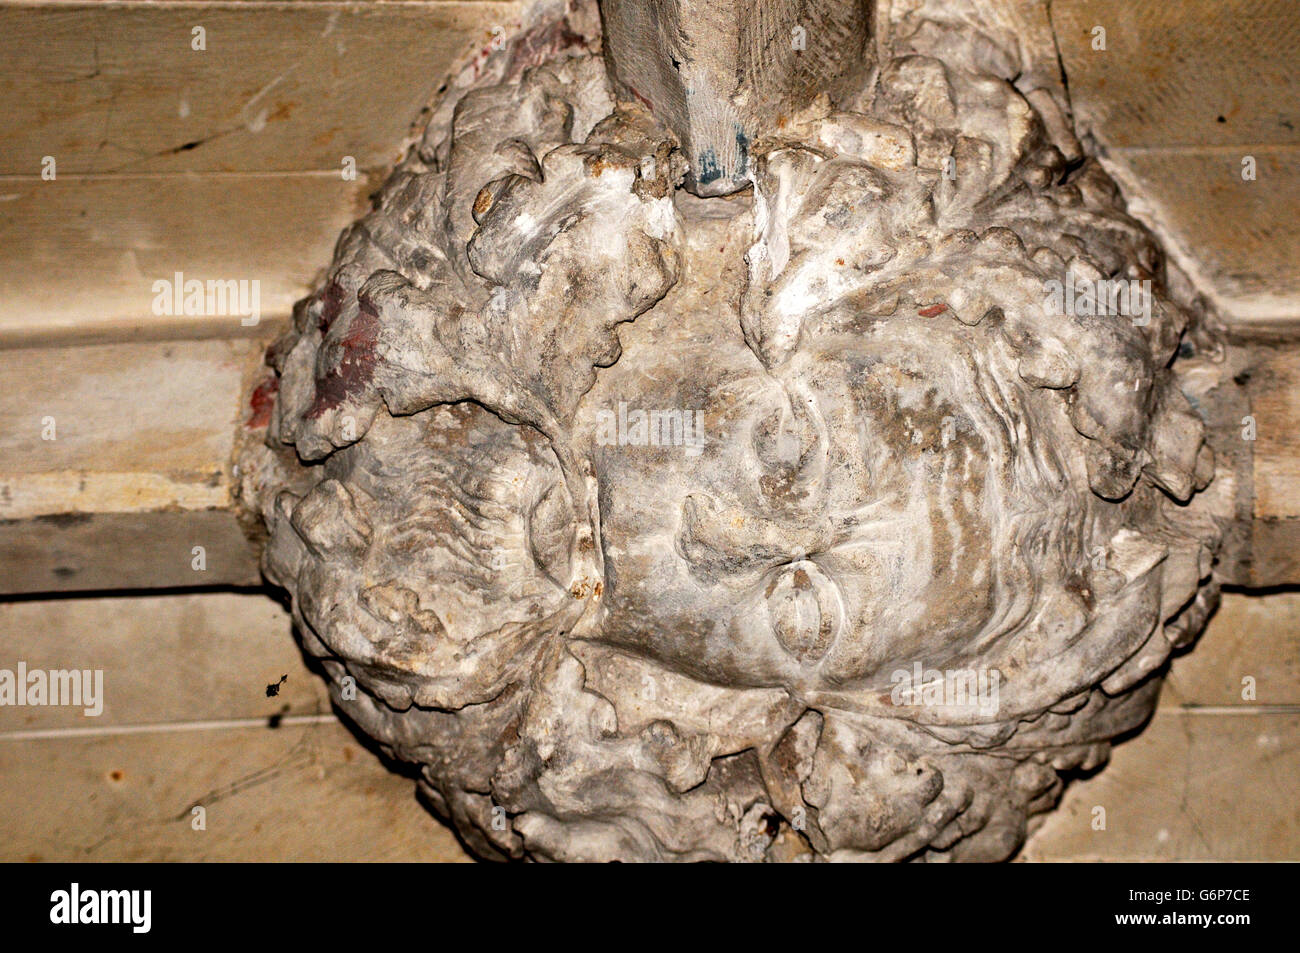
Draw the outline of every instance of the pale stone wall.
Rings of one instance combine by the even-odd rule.
[[[0,316],[0,347],[177,336],[267,335],[284,325],[291,302],[307,291],[342,227],[359,213],[433,91],[519,14],[513,2],[198,5],[159,3],[27,5],[0,1],[0,86],[9,105],[0,128],[0,285],[8,306]],[[106,670],[106,713],[90,720],[55,709],[0,709],[0,837],[6,859],[155,859],[462,858],[455,839],[414,802],[411,783],[388,770],[330,715],[323,683],[303,667],[280,607],[261,594],[132,597],[0,603],[0,666],[80,663]],[[1230,322],[1286,324],[1300,317],[1295,296],[1300,209],[1295,10],[1289,0],[1207,0],[1135,5],[1125,0],[1055,0],[1052,17],[1077,114],[1137,209]],[[1300,839],[1289,790],[1300,758],[1300,596],[1287,593],[1258,597],[1230,594],[1193,653],[1176,660],[1153,725],[1117,749],[1104,772],[1074,785],[1021,853],[1029,859],[1299,859]],[[231,315],[157,315],[151,281],[179,271],[187,277],[260,280],[262,315],[253,329]],[[158,86],[156,50],[176,69],[225,46],[182,84]],[[393,84],[388,66],[395,54],[425,63],[423,84]],[[312,806],[336,838],[324,844],[300,824],[302,805]],[[208,802],[207,831],[192,831],[188,811]],[[208,53],[190,49],[195,25],[207,29]],[[1258,160],[1255,180],[1239,174],[1246,156]],[[57,179],[41,178],[46,155],[56,159]],[[1092,830],[1096,807],[1106,808],[1107,830]],[[1096,26],[1106,28],[1107,50],[1093,49]],[[1256,680],[1255,699],[1241,698],[1244,677]],[[35,351],[9,354],[8,367],[34,358]],[[278,696],[265,688],[287,673]]]
[[[73,663],[105,670],[105,712],[95,719],[60,709],[0,709],[0,860],[150,860],[467,859],[453,835],[417,803],[411,781],[391,772],[331,715],[324,681],[305,668],[291,636],[288,616],[274,601],[260,594],[191,594],[0,603],[0,666],[65,667]],[[1300,860],[1300,831],[1291,790],[1300,760],[1300,594],[1253,597],[1230,593],[1194,651],[1174,661],[1154,722],[1138,737],[1116,746],[1109,765],[1094,777],[1076,782],[1019,855],[1029,860]],[[191,808],[207,805],[207,831],[193,831]],[[1241,699],[1242,678],[1255,678],[1256,701]],[[1096,807],[1106,811],[1106,831],[1093,830]],[[289,675],[273,698],[265,688]]]

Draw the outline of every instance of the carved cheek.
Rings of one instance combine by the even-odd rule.
[[[986,476],[984,465],[966,469],[968,484],[953,496],[935,475],[919,481],[901,506],[892,515],[864,528],[862,534],[817,557],[824,570],[839,583],[845,606],[845,630],[823,662],[821,672],[828,681],[840,683],[869,678],[897,663],[921,662],[938,664],[970,649],[993,613],[995,599],[993,563],[997,529],[977,506]],[[942,461],[946,470],[960,465],[960,453]]]
[[[984,414],[966,398],[936,390],[922,403],[899,406],[899,383],[882,367],[849,400],[829,403],[828,424],[834,437],[826,492],[835,539],[832,545],[812,556],[842,600],[842,630],[820,660],[819,675],[828,685],[868,687],[881,672],[890,673],[898,662],[937,664],[963,652],[975,643],[994,610],[994,555],[1001,550],[992,500],[1010,491],[997,483],[1008,469],[1004,448],[981,428]]]

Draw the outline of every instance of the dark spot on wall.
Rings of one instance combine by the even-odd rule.
[[[61,529],[65,529],[90,522],[93,518],[92,514],[82,513],[67,513],[65,514],[49,514],[36,517],[36,522],[54,526]]]

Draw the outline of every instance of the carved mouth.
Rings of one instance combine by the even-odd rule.
[[[777,640],[788,653],[802,664],[809,665],[823,659],[843,629],[844,615],[843,599],[835,582],[812,560],[801,560],[784,567],[773,577],[764,594],[769,621]]]

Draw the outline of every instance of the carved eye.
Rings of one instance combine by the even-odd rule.
[[[765,594],[766,606],[773,632],[782,647],[802,664],[811,664],[823,658],[838,635],[843,616],[842,603],[836,584],[813,562],[802,560],[782,568],[769,584]]]
[[[535,564],[554,582],[563,588],[567,585],[569,571],[568,562],[575,522],[571,506],[561,483],[555,483],[545,492],[531,510],[528,516],[528,544]]]

